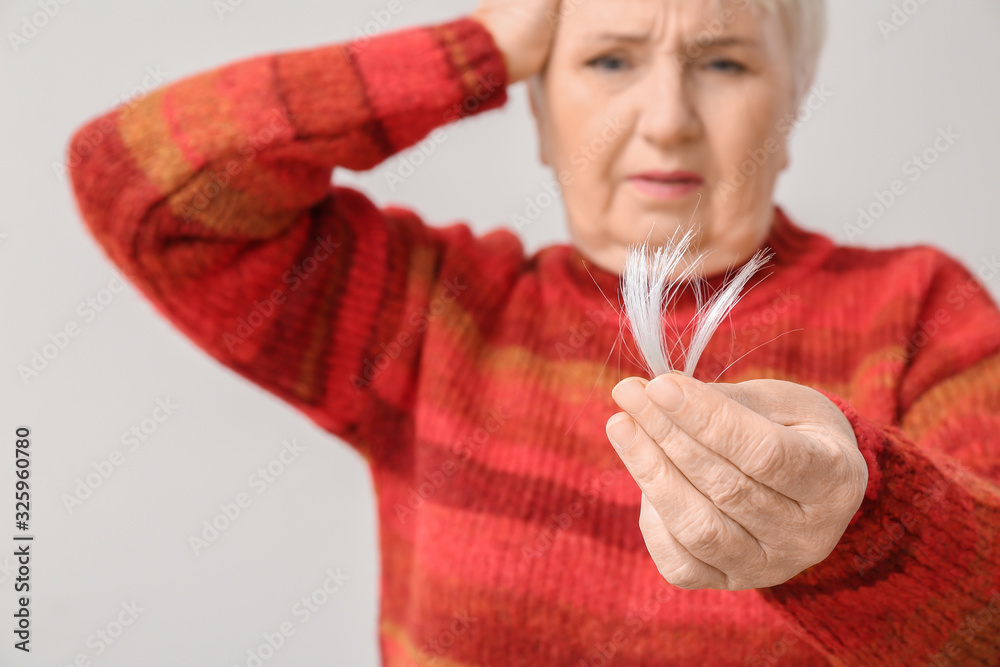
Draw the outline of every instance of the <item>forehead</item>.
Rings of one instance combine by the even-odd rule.
[[[584,39],[592,39],[605,32],[637,34],[650,34],[652,38],[680,37],[686,40],[702,40],[724,34],[739,34],[758,38],[765,30],[765,17],[758,10],[755,3],[749,0],[562,0],[559,29],[564,35]]]

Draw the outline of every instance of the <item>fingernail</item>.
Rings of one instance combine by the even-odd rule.
[[[629,413],[636,414],[645,406],[647,399],[643,391],[642,381],[630,378],[626,381],[620,382],[612,391],[612,397],[621,408]]]
[[[684,399],[684,394],[682,389],[674,379],[669,375],[662,375],[655,378],[648,383],[646,387],[647,396],[656,404],[664,410],[668,412],[675,412],[682,406]]]
[[[636,431],[632,418],[624,416],[608,425],[606,431],[613,445],[620,451],[629,447],[635,439]]]

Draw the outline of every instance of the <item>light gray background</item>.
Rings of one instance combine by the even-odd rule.
[[[151,67],[167,74],[167,81],[263,52],[323,45],[353,38],[389,0],[327,2],[247,0],[220,20],[210,0],[137,3],[114,0],[70,1],[16,54],[6,36],[40,8],[36,1],[4,0],[0,6],[1,182],[4,215],[0,220],[0,274],[4,320],[0,341],[0,542],[1,664],[64,665],[83,653],[96,665],[246,665],[247,652],[284,621],[292,620],[297,632],[265,665],[377,665],[377,547],[372,485],[363,459],[270,395],[212,361],[161,319],[131,286],[124,290],[91,322],[85,322],[76,305],[107,287],[116,274],[78,217],[68,184],[53,173],[74,128],[134,93]],[[915,13],[886,39],[876,24],[892,16],[894,2],[832,2],[830,37],[817,80],[833,94],[794,135],[792,168],[781,180],[776,199],[803,225],[846,241],[845,227],[898,177],[910,156],[932,146],[938,128],[951,126],[962,138],[856,242],[867,246],[934,243],[976,269],[1000,251],[1000,230],[996,213],[1000,58],[1000,4],[995,0],[908,0]],[[548,172],[540,166],[524,86],[517,85],[506,107],[446,128],[447,139],[404,185],[391,192],[384,177],[402,155],[363,175],[337,169],[334,179],[360,188],[378,202],[410,205],[435,225],[467,220],[479,232],[504,224],[536,194]],[[33,430],[33,653],[26,657],[12,649],[13,428],[22,423]],[[247,477],[278,455],[283,440],[294,438],[307,449],[215,542],[197,557],[187,539],[240,491],[249,491]],[[406,1],[385,30],[450,20],[475,8],[470,0]],[[37,378],[23,384],[15,368],[73,320],[82,330]],[[60,499],[115,449],[124,450],[124,462],[76,511],[68,513]],[[322,585],[327,569],[340,570],[349,580],[305,625],[290,613],[293,603]],[[122,448],[119,434],[150,415],[159,398],[180,406],[135,453]],[[100,657],[87,639],[133,600],[144,611]],[[523,231],[528,250],[568,239],[560,206]],[[1000,293],[1000,279],[986,281],[993,295]]]

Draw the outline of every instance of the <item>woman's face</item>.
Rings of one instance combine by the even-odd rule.
[[[750,0],[564,0],[550,58],[539,80],[531,84],[531,103],[538,125],[542,161],[552,167],[561,185],[573,243],[591,262],[619,274],[627,245],[648,239],[653,246],[665,242],[677,228],[701,227],[696,252],[712,251],[699,270],[709,275],[747,259],[766,237],[773,216],[772,195],[777,176],[788,164],[785,141],[795,105],[790,56],[780,18],[758,13]]]

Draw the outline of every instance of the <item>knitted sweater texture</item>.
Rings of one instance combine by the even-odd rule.
[[[173,325],[224,366],[267,389],[356,450],[370,466],[377,495],[381,560],[380,648],[385,666],[581,665],[997,665],[1000,657],[1000,311],[976,276],[947,254],[926,246],[874,249],[842,246],[793,222],[777,205],[767,242],[776,256],[710,343],[694,376],[711,383],[775,377],[813,387],[832,399],[848,418],[870,468],[865,500],[829,557],[777,587],[744,591],[678,590],[660,576],[638,528],[640,491],[605,436],[605,421],[618,410],[609,393],[622,377],[644,374],[618,310],[619,276],[592,265],[572,245],[554,244],[528,256],[515,233],[501,227],[477,237],[464,222],[435,228],[404,206],[379,207],[357,190],[333,184],[335,167],[363,171],[466,116],[498,108],[507,100],[507,71],[490,33],[468,16],[444,23],[398,30],[358,42],[259,55],[178,80],[82,124],[67,149],[80,215],[106,254]],[[685,291],[672,314],[680,331],[695,312],[693,295]]]

